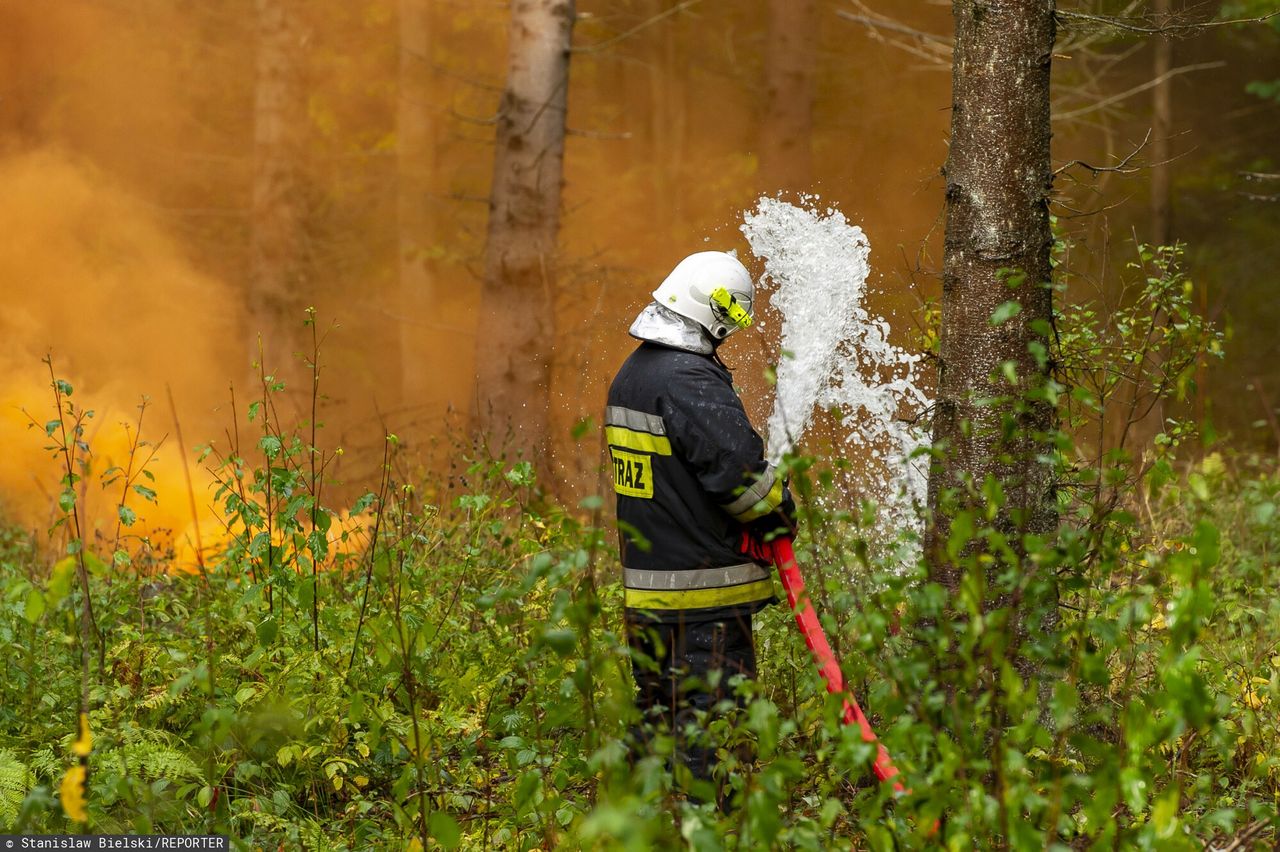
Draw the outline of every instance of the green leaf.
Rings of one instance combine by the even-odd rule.
[[[575,652],[577,637],[573,630],[560,628],[562,629],[548,629],[543,632],[542,641],[560,656],[566,658]]]
[[[352,693],[349,701],[348,710],[348,719],[353,723],[359,724],[364,718],[365,714],[365,701],[363,692],[357,690]]]
[[[34,624],[39,620],[46,610],[46,602],[44,594],[38,588],[32,588],[29,592],[25,603],[24,612],[24,616],[29,623]]]
[[[67,556],[60,560],[54,565],[46,590],[48,607],[55,607],[70,593],[73,577],[77,564],[75,556]]]
[[[434,811],[428,819],[428,828],[431,835],[444,849],[457,849],[462,839],[460,829],[454,818],[448,813],[441,811]]]
[[[121,523],[127,527],[131,526],[137,520],[136,512],[125,504],[118,507],[118,517]]]
[[[1204,476],[1199,473],[1194,472],[1188,475],[1188,485],[1193,494],[1199,499],[1203,501],[1208,501],[1211,496],[1210,490]]]
[[[1152,824],[1156,828],[1157,836],[1161,838],[1167,838],[1172,837],[1178,826],[1177,814],[1179,801],[1179,791],[1176,785],[1167,789],[1156,801],[1152,810]]]
[[[315,589],[315,580],[311,577],[306,577],[297,585],[297,606],[303,610],[310,610],[314,601]]]
[[[264,647],[271,645],[274,641],[278,633],[278,625],[276,620],[273,616],[269,616],[257,625],[256,631],[259,643]]]
[[[59,508],[65,513],[69,514],[74,510],[76,502],[76,495],[72,489],[64,489],[59,496],[58,501]]]
[[[134,492],[149,502],[156,502],[157,495],[156,491],[146,486],[139,484],[135,484],[133,487]]]
[[[1016,301],[1006,301],[997,307],[991,316],[989,321],[991,325],[998,326],[1021,313],[1022,307],[1020,303]]]
[[[86,550],[84,553],[84,561],[86,566],[86,570],[93,576],[101,576],[107,572],[107,564],[100,558],[90,551]]]

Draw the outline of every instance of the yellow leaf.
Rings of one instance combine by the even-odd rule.
[[[60,784],[60,796],[63,809],[69,819],[73,821],[82,823],[87,821],[86,798],[85,784],[86,780],[86,768],[82,765],[75,765],[68,770]]]
[[[1260,696],[1255,690],[1250,687],[1248,683],[1242,684],[1241,695],[1245,706],[1253,710],[1260,710],[1266,702],[1268,696]]]
[[[367,786],[369,782],[367,776],[362,775],[354,776],[353,781],[357,787],[362,788]]]
[[[407,852],[422,852],[423,848],[422,844],[419,838],[415,837],[410,839],[406,847]]]
[[[79,716],[79,732],[78,737],[72,745],[72,750],[75,755],[82,757],[87,757],[90,753],[92,749],[92,736],[89,727],[87,714],[81,713]]]

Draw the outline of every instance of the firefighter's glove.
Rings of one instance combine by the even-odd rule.
[[[744,527],[741,533],[740,551],[756,563],[768,566],[774,563],[774,551],[772,542],[767,542],[757,536],[748,528]]]

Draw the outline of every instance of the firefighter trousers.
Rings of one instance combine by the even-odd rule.
[[[720,621],[700,621],[688,623],[659,623],[643,620],[627,612],[627,633],[637,690],[636,703],[641,715],[640,723],[631,730],[634,756],[646,755],[654,731],[666,731],[674,734],[677,756],[695,779],[714,782],[717,804],[725,806],[724,784],[713,781],[712,771],[716,763],[716,748],[704,736],[706,722],[724,709],[720,703],[728,699],[736,710],[743,704],[730,680],[737,674],[753,680],[757,674],[751,614],[739,615]]]

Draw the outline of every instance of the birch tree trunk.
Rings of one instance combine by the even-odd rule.
[[[1051,236],[1047,199],[1052,179],[1050,163],[1050,65],[1055,32],[1052,0],[954,0],[955,38],[951,140],[946,168],[946,220],[940,364],[933,441],[938,455],[929,477],[929,506],[934,515],[924,544],[936,577],[954,591],[960,579],[944,553],[955,510],[984,507],[981,487],[990,478],[1002,486],[1005,503],[995,523],[1009,533],[1047,531],[1055,525],[1051,472],[1036,456],[1047,451],[1047,434],[1055,418],[1053,407],[1034,397],[1046,374],[1046,336],[1051,320]],[[1017,315],[1009,302],[1021,305]]]
[[[570,49],[575,13],[573,0],[512,0],[509,33],[507,80],[498,115],[488,231],[485,248],[481,314],[477,332],[477,387],[474,421],[477,430],[548,471],[550,383],[554,319],[555,264],[561,193]]]
[[[781,189],[804,191],[811,189],[812,171],[811,137],[817,13],[816,0],[770,0],[766,54],[766,89],[767,103],[761,139],[760,168],[764,192],[771,192]]]
[[[266,371],[288,379],[305,374],[295,356],[302,351],[304,310],[308,306],[305,233],[306,200],[300,166],[307,122],[306,94],[303,80],[302,63],[307,36],[296,0],[256,0],[257,28],[256,77],[254,111],[253,181],[250,220],[249,314],[251,358],[258,360],[258,336],[261,335]]]
[[[423,323],[431,306],[433,291],[427,253],[432,243],[432,223],[429,202],[429,184],[435,168],[433,126],[429,100],[430,58],[430,0],[399,0],[399,55],[397,121],[398,195],[397,202],[399,305],[398,333],[402,376],[402,397],[408,405],[419,404],[427,392],[432,368],[426,361],[424,348],[420,344]]]

